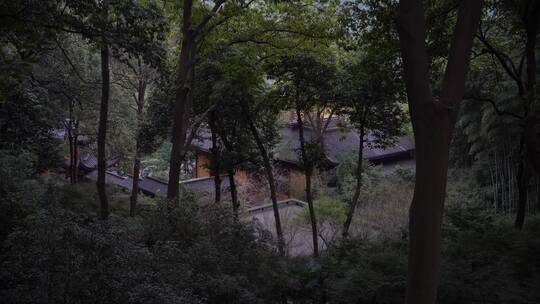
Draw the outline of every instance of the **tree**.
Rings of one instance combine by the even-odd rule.
[[[492,98],[491,94],[479,93],[486,85],[482,84],[467,96],[472,100],[491,103],[498,115],[510,115],[515,123],[521,130],[519,137],[519,147],[516,152],[519,159],[517,174],[518,198],[516,217],[514,227],[521,230],[524,223],[526,206],[528,199],[528,190],[533,169],[537,174],[540,174],[540,144],[539,135],[540,115],[536,98],[536,42],[538,31],[538,20],[540,16],[540,4],[536,1],[523,0],[518,2],[512,1],[489,1],[491,13],[483,18],[480,30],[476,36],[481,44],[481,49],[477,52],[480,56],[489,55],[497,62],[508,78],[515,86],[514,90],[519,106],[518,111],[501,111],[497,98]],[[505,47],[497,41],[512,41],[511,47]],[[521,46],[521,52],[516,52],[516,46]]]
[[[2,18],[0,28],[0,84],[0,149],[13,156],[20,155],[26,155],[31,175],[43,172],[60,164],[60,153],[58,145],[51,130],[63,126],[56,120],[58,112],[63,112],[62,106],[56,100],[48,89],[50,83],[43,83],[41,78],[37,74],[46,70],[46,58],[54,48],[54,39],[59,34],[55,31],[44,27],[33,26],[25,20],[49,20],[56,9],[56,3],[52,1],[44,1],[35,6],[30,6],[23,3],[9,3],[4,0],[1,4]]]
[[[106,170],[107,166],[106,162],[105,149],[107,129],[110,83],[109,58],[109,48],[106,36],[104,34],[107,29],[106,27],[108,22],[108,9],[109,1],[105,0],[102,4],[102,12],[101,16],[103,25],[102,32],[102,39],[100,44],[101,64],[101,79],[102,85],[100,111],[97,142],[98,148],[98,153],[97,168],[98,172],[97,183],[97,187],[100,203],[100,216],[103,220],[107,219],[109,215],[108,202],[105,185]]]
[[[231,198],[234,212],[237,214],[239,205],[234,178],[235,169],[248,162],[264,169],[267,180],[274,213],[278,243],[278,249],[281,254],[285,253],[282,227],[277,202],[276,184],[272,167],[271,153],[277,134],[275,127],[276,118],[281,108],[280,104],[271,102],[265,98],[266,87],[263,80],[263,73],[260,62],[241,49],[219,44],[208,49],[204,56],[206,59],[199,66],[197,74],[199,78],[195,87],[194,95],[198,101],[199,112],[205,108],[209,108],[208,117],[213,140],[213,147],[219,145],[223,147],[218,154],[214,154],[212,168],[217,171],[215,162],[220,162],[219,168],[227,172],[231,188]],[[216,191],[220,183],[218,179],[215,183]],[[214,171],[216,175],[220,172]]]
[[[61,124],[68,142],[69,158],[69,166],[65,176],[73,183],[77,183],[79,179],[79,145],[83,142],[87,143],[89,138],[94,138],[95,125],[90,122],[95,121],[96,113],[94,105],[98,103],[95,94],[99,81],[95,80],[100,76],[96,63],[98,59],[93,49],[78,36],[71,34],[61,34],[52,42],[56,47],[43,56],[36,65],[32,73],[33,82],[47,90],[49,97],[49,107],[54,110],[55,115],[53,124]],[[71,61],[75,57],[79,60]]]
[[[135,2],[130,0],[114,1],[105,0],[100,3],[73,3],[73,14],[66,23],[87,38],[99,46],[101,57],[101,84],[102,88],[97,141],[98,151],[97,164],[98,176],[96,184],[100,201],[100,215],[101,219],[107,219],[109,214],[108,203],[105,186],[106,156],[106,139],[110,89],[109,52],[111,48],[115,56],[120,58],[124,54],[140,54],[148,61],[154,63],[161,55],[159,48],[149,51],[156,44],[156,40],[160,40],[161,36],[157,35],[158,31],[163,30],[163,26],[154,6],[150,6],[146,9]],[[96,11],[100,12],[100,18],[95,19],[87,19]]]
[[[285,255],[284,240],[283,233],[277,200],[276,182],[274,176],[270,153],[275,135],[275,129],[274,129],[276,118],[279,112],[280,108],[274,104],[269,103],[265,100],[261,98],[260,93],[257,94],[257,90],[260,90],[262,80],[260,70],[257,76],[257,70],[252,70],[249,65],[243,69],[233,70],[238,78],[232,79],[232,83],[236,83],[240,84],[240,88],[236,90],[238,95],[236,99],[240,107],[245,125],[251,134],[259,153],[266,176],[270,192],[278,242],[278,249],[281,255]],[[237,62],[241,59],[236,57]]]
[[[142,57],[140,56],[133,60],[127,60],[116,69],[121,72],[113,72],[113,73],[121,87],[125,90],[127,94],[133,102],[136,115],[135,132],[134,136],[135,140],[135,149],[133,158],[132,171],[133,179],[130,200],[130,216],[135,216],[136,212],[137,201],[139,190],[139,178],[141,174],[141,159],[143,155],[141,129],[145,120],[145,106],[147,102],[146,97],[149,89],[156,77],[158,71],[144,62]]]
[[[276,184],[273,172],[272,171],[272,165],[269,152],[263,141],[263,139],[257,126],[253,118],[259,109],[254,109],[249,107],[249,103],[244,96],[240,100],[241,109],[249,129],[258,148],[261,157],[263,161],[263,165],[267,179],[274,213],[274,217],[278,242],[278,249],[281,255],[285,254],[283,231],[279,211],[279,207],[277,203],[277,197]]]
[[[444,77],[440,96],[433,96],[430,83],[425,38],[426,33],[424,12],[422,1],[402,0],[399,5],[398,17],[398,29],[402,53],[405,82],[416,146],[416,181],[413,199],[410,209],[410,228],[409,271],[407,285],[406,303],[435,303],[436,299],[439,271],[442,215],[445,196],[450,144],[458,105],[463,97],[470,54],[481,11],[481,1],[461,1]]]
[[[179,172],[185,150],[190,144],[187,134],[190,124],[189,120],[199,121],[192,117],[192,106],[188,92],[194,87],[193,79],[190,75],[191,68],[196,65],[195,54],[200,47],[209,40],[225,40],[228,45],[251,44],[265,48],[259,49],[257,56],[262,60],[274,56],[276,50],[298,47],[299,44],[307,44],[306,40],[312,42],[316,39],[328,38],[329,23],[333,20],[329,13],[327,18],[320,18],[321,14],[328,14],[328,7],[335,7],[331,5],[309,6],[300,5],[296,3],[270,4],[253,1],[228,2],[224,0],[216,1],[212,7],[202,6],[202,11],[199,22],[193,22],[194,11],[193,0],[184,0],[182,10],[182,44],[176,84],[176,92],[172,133],[173,147],[171,151],[168,194],[169,199],[177,197],[178,190]]]
[[[226,94],[219,85],[223,79],[223,67],[220,63],[224,60],[218,50],[211,48],[203,50],[208,52],[203,55],[204,60],[196,67],[193,92],[194,99],[198,101],[194,108],[196,112],[211,108],[213,109],[207,112],[206,119],[211,138],[211,145],[210,149],[211,155],[211,165],[207,168],[213,173],[214,179],[214,202],[218,204],[221,200],[221,175],[222,143],[219,139],[218,119],[221,113],[217,114],[216,105],[223,105],[225,101],[221,100]]]
[[[170,161],[169,178],[167,193],[167,198],[177,200],[179,196],[179,188],[180,170],[186,148],[190,144],[190,140],[186,143],[187,136],[188,120],[191,114],[192,101],[190,92],[193,85],[193,78],[191,72],[194,68],[197,49],[197,40],[207,24],[225,2],[227,0],[218,0],[214,5],[210,12],[194,27],[192,19],[193,0],[183,0],[182,41],[178,69],[176,83],[176,90],[173,114],[172,139],[172,145]]]
[[[232,59],[229,64],[227,81],[229,85],[234,85],[233,90],[235,93],[234,99],[239,107],[241,112],[245,128],[249,131],[259,153],[268,183],[274,216],[279,254],[285,255],[285,247],[282,227],[277,200],[276,182],[274,176],[271,155],[272,146],[275,144],[276,135],[275,124],[277,116],[280,110],[279,104],[269,102],[264,98],[263,91],[265,87],[263,81],[261,67],[256,65],[256,61],[250,64],[241,64],[247,59],[242,57],[241,53],[237,53]]]
[[[400,101],[401,94],[395,83],[388,81],[388,75],[381,70],[377,60],[371,56],[366,56],[361,60],[346,59],[336,89],[339,93],[339,100],[338,113],[348,117],[350,123],[359,135],[359,141],[356,170],[356,184],[354,193],[349,202],[346,219],[343,226],[342,235],[345,239],[348,235],[350,227],[361,192],[363,169],[363,154],[365,146],[384,148],[392,145],[398,137],[403,134],[406,121],[405,114]]]
[[[278,89],[278,96],[294,109],[296,117],[300,146],[299,153],[303,170],[305,175],[305,184],[306,199],[310,213],[314,256],[318,257],[319,253],[317,226],[316,216],[313,204],[312,177],[316,168],[323,165],[324,159],[324,134],[329,124],[335,109],[333,102],[335,97],[331,88],[332,80],[336,74],[335,60],[327,55],[319,55],[300,50],[291,56],[282,56],[270,69],[269,73],[276,81],[275,85]],[[305,135],[305,128],[308,124],[308,120],[316,134],[309,138]]]

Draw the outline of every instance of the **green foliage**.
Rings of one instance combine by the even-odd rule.
[[[103,302],[126,303],[257,303],[276,300],[278,294],[275,289],[280,286],[278,256],[271,248],[267,234],[254,227],[236,221],[231,212],[218,208],[203,211],[188,203],[172,211],[163,202],[143,217],[129,218],[114,215],[107,221],[100,221],[94,215],[72,211],[71,206],[62,207],[52,199],[41,201],[42,206],[25,218],[4,244],[0,269],[0,300],[9,303],[46,303],[62,301],[85,303]],[[68,197],[56,199],[69,201],[74,192],[67,192]]]
[[[336,241],[338,237],[346,217],[346,206],[338,197],[326,195],[323,194],[315,199],[314,204],[314,210],[316,215],[318,226],[318,232],[327,247],[331,246]],[[309,209],[306,207],[296,214],[296,220],[301,226],[310,227],[310,218]]]
[[[464,206],[477,207],[487,209],[491,208],[491,204],[489,196],[492,187],[481,185],[486,182],[479,179],[475,171],[471,172],[468,172],[464,169],[456,169],[458,168],[450,170],[449,175],[449,182],[447,188],[447,205],[452,206]]]
[[[230,210],[217,206],[199,209],[187,197],[179,208],[171,210],[159,199],[146,202],[139,216],[127,219],[128,195],[109,189],[113,214],[107,222],[96,218],[97,200],[92,184],[60,185],[53,176],[47,180],[34,180],[24,154],[19,158],[3,154],[1,163],[2,176],[13,176],[10,184],[1,183],[3,211],[11,204],[18,206],[18,214],[8,212],[11,226],[1,231],[8,236],[3,245],[0,257],[0,301],[8,303],[46,303],[64,301],[83,303],[92,302],[141,303],[279,303],[284,293],[293,304],[324,300],[328,303],[402,303],[406,281],[407,237],[394,222],[381,222],[396,233],[381,233],[370,214],[389,216],[391,208],[384,207],[393,201],[392,191],[401,194],[398,181],[409,183],[404,177],[411,176],[404,170],[400,173],[385,173],[373,168],[367,170],[365,178],[373,183],[369,189],[379,200],[368,208],[359,208],[359,221],[371,221],[370,228],[377,231],[377,238],[353,237],[342,243],[334,242],[317,261],[307,257],[285,258],[278,256],[270,234],[256,226],[235,220]],[[537,232],[540,227],[540,218],[531,216],[522,232],[511,230],[510,219],[485,209],[479,196],[474,195],[474,184],[462,174],[453,172],[449,187],[449,202],[445,211],[443,231],[443,271],[438,303],[448,304],[488,302],[516,304],[538,302],[540,295],[536,289],[540,279],[538,260],[540,242]],[[344,204],[333,196],[325,195],[314,201],[321,227],[341,226],[344,214]]]
[[[114,54],[107,152],[125,157],[134,153],[134,139],[139,138],[141,152],[148,154],[142,166],[156,166],[155,175],[166,173],[170,146],[165,140],[170,135],[176,79],[175,70],[183,1],[109,0],[109,18],[103,19],[104,1],[42,1],[0,1],[0,48],[0,303],[283,303],[284,297],[293,303],[402,303],[406,284],[407,212],[415,179],[414,172],[400,167],[390,171],[364,163],[360,200],[349,240],[337,242],[355,180],[356,156],[345,156],[336,170],[337,190],[314,189],[319,232],[328,247],[319,259],[278,257],[270,232],[235,218],[230,210],[217,206],[197,208],[197,198],[187,192],[180,207],[172,210],[160,199],[140,198],[140,214],[128,219],[129,193],[114,187],[107,188],[112,215],[108,221],[97,220],[98,203],[94,182],[68,185],[49,170],[59,167],[61,143],[53,139],[52,130],[75,124],[78,132],[91,138],[95,135],[100,84],[98,51],[105,39]],[[369,146],[386,147],[405,132],[406,122],[398,38],[394,24],[397,1],[309,1],[228,1],[216,12],[210,12],[214,3],[194,1],[193,22],[197,24],[211,13],[213,17],[199,34],[194,83],[190,85],[194,117],[213,107],[221,144],[230,143],[221,156],[225,169],[236,169],[245,162],[260,162],[246,119],[238,113],[250,114],[269,151],[277,141],[278,112],[295,106],[307,115],[314,109],[320,114],[329,107],[346,116],[353,128],[368,130]],[[493,211],[498,191],[490,188],[492,159],[502,152],[510,168],[522,130],[523,105],[513,81],[477,43],[468,91],[485,98],[483,103],[472,97],[463,103],[453,148],[454,164],[473,170],[454,169],[450,172],[444,221],[443,264],[439,303],[540,303],[540,263],[539,217],[530,214],[523,232],[512,231],[510,219]],[[489,1],[481,33],[517,67],[522,55],[523,29],[511,1]],[[425,3],[427,14],[427,50],[432,62],[430,78],[434,88],[441,82],[452,25],[456,20],[455,1],[429,1]],[[133,89],[122,82],[123,69],[139,59],[159,73],[150,90],[141,128],[131,107]],[[317,164],[324,158],[321,141],[309,137],[306,148],[308,164]],[[301,223],[310,223],[306,209],[299,214]]]
[[[83,214],[94,215],[98,213],[99,209],[99,203],[97,191],[95,184],[96,183],[85,180],[74,185],[68,184],[61,186],[62,196],[58,199],[58,204],[65,208],[69,209],[74,212]],[[130,193],[124,189],[120,189],[112,185],[108,185],[106,189],[109,200],[109,209],[118,215],[127,216],[129,215],[129,204],[128,204]],[[154,204],[148,197],[141,196],[140,203],[154,205]]]
[[[212,123],[219,138],[220,153],[222,169],[235,169],[239,166],[246,166],[246,163],[261,164],[261,156],[250,130],[250,121],[253,122],[260,134],[263,143],[266,147],[267,151],[271,151],[278,139],[277,118],[283,105],[272,100],[266,95],[267,87],[264,81],[262,68],[260,63],[242,48],[229,47],[225,45],[217,45],[209,50],[196,73],[198,79],[194,94],[198,102],[198,112],[202,112],[210,107],[214,107],[212,111],[208,116],[208,124]]]
[[[274,91],[270,93],[273,98],[283,105],[283,109],[295,109],[301,116],[302,125],[312,127],[316,134],[310,137],[304,134],[304,147],[300,147],[297,153],[305,168],[324,167],[326,159],[323,148],[323,134],[325,130],[323,123],[323,114],[325,110],[334,109],[335,92],[333,89],[337,71],[336,62],[329,48],[319,48],[311,51],[301,49],[294,53],[284,54],[267,66],[267,72],[270,79],[274,81],[272,85]]]
[[[493,214],[489,215],[477,208],[452,207],[447,209],[447,216],[445,217],[442,279],[439,290],[438,303],[450,304],[465,303],[536,303],[540,298],[536,287],[539,283],[540,275],[537,256],[540,249],[540,242],[536,233],[540,220],[537,216],[532,218],[525,230],[521,233],[509,228],[510,220]],[[357,239],[352,239],[332,250],[322,263],[320,275],[325,278],[323,285],[330,303],[402,303],[406,284],[406,260],[407,244],[405,240],[388,240],[369,242]]]
[[[480,302],[505,303],[536,303],[540,298],[540,294],[536,287],[540,282],[539,266],[537,257],[540,251],[540,244],[536,232],[540,224],[540,220],[537,216],[529,219],[523,233],[510,228],[512,219],[498,216],[477,207],[460,206],[448,208],[444,231],[444,256],[440,295],[440,303],[476,303]]]
[[[365,55],[360,60],[354,57],[362,56],[356,52],[351,54],[345,54],[341,60],[341,70],[337,76],[336,87],[337,102],[336,109],[339,114],[345,116],[358,133],[365,134],[365,143],[372,147],[388,147],[396,142],[398,136],[404,135],[405,128],[408,121],[408,114],[405,110],[403,102],[404,102],[403,90],[400,83],[391,78],[388,71],[381,70],[379,61],[369,55]]]
[[[0,214],[0,246],[8,235],[20,221],[30,213],[41,198],[44,193],[44,187],[35,178],[35,164],[36,156],[28,152],[23,152],[17,155],[11,154],[12,151],[0,150],[0,210],[3,210]]]
[[[154,85],[155,86],[148,97],[145,116],[138,134],[141,144],[141,149],[143,153],[148,154],[155,152],[165,140],[169,138],[172,125],[174,98],[174,76],[170,69],[161,71],[161,76]]]
[[[155,152],[145,157],[142,161],[142,166],[146,168],[149,171],[151,171],[152,175],[161,176],[166,176],[166,172],[169,168],[169,163],[171,144],[170,142],[163,142]]]
[[[387,240],[383,242],[367,243],[357,239],[353,239],[342,244],[331,252],[322,266],[323,272],[327,276],[324,282],[331,303],[402,303],[406,284],[406,244],[402,241]]]
[[[408,210],[413,194],[415,174],[411,169],[398,167],[391,169],[386,169],[382,166],[374,166],[364,160],[362,182],[358,206],[351,228],[352,234],[369,240],[391,238],[395,239],[405,237],[407,233],[407,226]],[[354,155],[344,156],[336,170],[338,194],[344,204],[349,201],[355,191],[356,177],[355,170],[357,163]]]
[[[348,200],[353,194],[355,189],[356,181],[356,169],[358,164],[356,155],[353,153],[349,153],[351,154],[342,155],[339,161],[339,164],[336,169],[337,187],[339,192],[344,200]],[[373,172],[373,166],[368,162],[364,160],[362,170],[363,174],[362,177],[364,186],[371,184],[371,176]]]
[[[345,210],[344,206],[341,201],[340,201],[334,197],[328,196],[321,196],[315,200],[315,212],[317,213],[317,217],[322,226],[326,222],[336,222],[342,224],[345,219]]]
[[[479,31],[474,48],[466,94],[460,110],[460,117],[457,124],[457,139],[454,145],[454,164],[463,167],[472,167],[486,172],[497,166],[503,166],[508,159],[522,159],[522,141],[525,136],[526,119],[537,120],[537,114],[532,114],[534,106],[528,101],[527,77],[525,69],[530,60],[525,60],[527,22],[528,14],[534,15],[535,6],[526,1],[521,2],[493,0],[486,2],[487,10],[482,16]],[[510,166],[512,168],[517,167],[517,163]]]
[[[31,67],[28,63],[20,60],[14,53],[13,49],[5,48],[0,51],[0,65],[5,68],[0,77],[0,150],[11,150],[15,154],[27,152],[38,158],[29,162],[34,166],[34,170],[39,172],[59,164],[59,151],[58,142],[53,138],[52,129],[57,125],[56,118],[47,90],[39,86],[35,86],[26,74]]]

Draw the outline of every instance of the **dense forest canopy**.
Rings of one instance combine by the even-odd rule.
[[[421,304],[448,303],[540,303],[540,100],[537,87],[540,14],[540,0],[328,0],[261,1],[257,0],[28,0],[0,2],[0,303],[394,303]]]

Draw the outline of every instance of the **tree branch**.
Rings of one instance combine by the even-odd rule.
[[[215,4],[210,13],[204,17],[204,18],[194,30],[193,36],[196,37],[202,30],[215,14],[220,8],[227,0],[218,0]]]
[[[465,81],[470,60],[470,54],[475,34],[477,30],[481,12],[482,0],[467,0],[460,3],[458,14],[458,18],[451,46],[447,65],[442,86],[441,102],[446,106],[456,108],[461,101],[465,90]]]
[[[520,92],[523,90],[523,84],[521,78],[521,74],[522,64],[520,63],[519,71],[509,56],[496,49],[487,39],[484,32],[481,29],[476,36],[481,43],[486,47],[486,51],[495,56],[500,63],[503,68],[507,73],[516,83]]]
[[[497,114],[497,115],[502,116],[504,115],[512,117],[521,121],[524,117],[512,112],[504,110],[500,110],[497,105],[495,101],[493,99],[485,97],[481,97],[472,95],[467,95],[462,99],[467,100],[474,100],[482,102],[486,102],[490,103]]]
[[[183,157],[185,157],[185,155],[199,128],[202,123],[207,116],[209,112],[211,112],[216,106],[217,105],[213,105],[206,110],[206,111],[195,118],[192,124],[192,128],[190,133],[185,142],[183,151],[184,151]]]
[[[67,52],[61,45],[55,36],[53,39],[60,50],[64,57],[71,67],[73,71],[80,80],[84,83],[94,85],[99,85],[102,83],[100,82],[91,82],[84,79],[79,72],[67,53]]]
[[[328,118],[327,119],[326,123],[325,124],[323,129],[323,133],[326,132],[327,129],[333,117],[335,110],[336,109],[332,108]]]

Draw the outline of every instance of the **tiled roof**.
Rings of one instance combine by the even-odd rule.
[[[57,140],[58,140],[62,141],[66,139],[67,133],[65,129],[66,128],[54,128],[56,129],[51,129],[50,132],[51,136]],[[91,136],[83,134],[79,134],[77,138],[79,143],[86,143],[92,140]]]
[[[126,189],[131,190],[132,188],[133,183],[133,179],[132,176],[129,175],[125,177],[125,178],[119,186]],[[139,179],[139,184],[141,180],[142,179]]]
[[[204,191],[214,191],[214,177],[207,177],[197,178],[186,180],[179,182],[183,185],[188,189],[195,192]],[[227,175],[221,175],[221,185],[223,191],[229,188],[229,180]]]
[[[279,209],[291,207],[291,206],[296,207],[302,208],[306,206],[307,203],[294,198],[291,198],[283,200],[277,202],[278,206]],[[273,204],[271,203],[269,204],[260,205],[253,207],[249,208],[246,210],[248,214],[253,215],[270,211],[274,212],[273,211]]]
[[[197,148],[199,150],[206,152],[210,152],[210,148],[212,147],[211,136],[209,132],[205,130],[202,130],[196,139],[195,137],[192,142],[192,146]]]
[[[83,152],[79,158],[80,165],[84,168],[89,170],[97,168],[97,157],[92,153],[87,152]]]
[[[123,187],[123,183],[124,183],[127,177],[118,174],[118,173],[110,171],[106,171],[105,174],[105,183],[119,186]],[[93,180],[97,180],[97,170],[95,170],[84,176],[87,178]]]
[[[168,184],[167,181],[155,177],[147,176],[139,180],[139,190],[147,194],[162,196],[166,196]],[[204,177],[202,178],[198,178],[181,181],[179,183],[187,189],[194,192],[214,192],[214,177]],[[119,187],[130,190],[132,189],[133,177],[131,176],[124,176],[112,171],[106,171],[106,183],[119,186]],[[222,190],[224,194],[229,188],[229,181],[227,175],[223,175],[221,179]],[[95,170],[86,175],[86,177],[92,180],[97,180],[97,170]]]
[[[93,170],[97,168],[97,157],[93,153],[86,151],[81,151],[81,153],[79,159],[80,166],[84,169],[88,171]],[[118,163],[118,159],[117,157],[107,160],[107,167],[111,167]]]
[[[55,129],[52,129],[50,132],[52,137],[56,139],[61,141],[65,139],[66,133],[65,129],[63,128],[59,128]]]
[[[162,180],[158,178],[147,176],[149,177],[142,178],[139,183],[139,189],[144,192],[150,193],[150,194],[162,196],[166,196],[167,192],[167,181]]]
[[[359,143],[359,134],[354,130],[342,130],[338,128],[329,128],[324,135],[324,144],[327,160],[332,164],[337,165],[341,156],[358,151]],[[364,155],[366,159],[374,161],[381,161],[401,155],[409,155],[415,148],[414,142],[411,137],[407,136],[400,137],[397,141],[395,145],[385,148],[376,148],[369,144],[370,138],[368,134],[367,141],[364,145]],[[294,126],[287,126],[280,129],[281,140],[277,145],[274,152],[275,158],[282,161],[293,163],[300,163],[298,151],[300,147],[299,139],[298,128]],[[209,135],[205,133],[199,139],[194,141],[192,145],[197,149],[203,151],[208,152],[211,146],[211,141]],[[309,127],[305,127],[304,136],[308,142],[316,133]]]
[[[167,192],[168,183],[164,180],[154,177],[147,176],[139,180],[139,189],[144,192],[154,195],[165,196]],[[204,177],[202,178],[198,178],[181,181],[180,182],[181,185],[194,192],[210,192],[214,190],[214,177]],[[229,186],[229,181],[226,175],[221,178],[223,192],[227,190]],[[127,177],[123,184],[121,186],[127,189],[131,189],[133,180],[132,181],[132,177]]]

